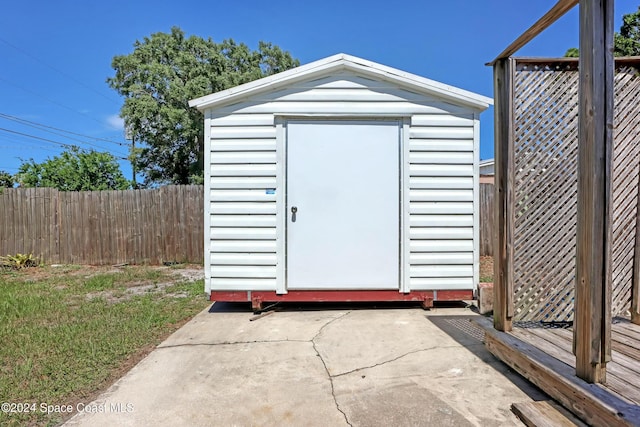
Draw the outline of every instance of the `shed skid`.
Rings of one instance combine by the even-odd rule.
[[[415,291],[404,293],[391,290],[311,290],[307,291],[289,291],[286,295],[268,291],[211,291],[209,300],[220,302],[252,302],[252,309],[256,312],[261,311],[264,303],[285,302],[420,302],[425,310],[433,307],[433,301],[453,301],[472,300],[474,295],[472,290],[441,290]]]

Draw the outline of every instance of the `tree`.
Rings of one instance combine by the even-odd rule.
[[[0,188],[11,188],[14,186],[15,182],[13,175],[5,171],[0,171]]]
[[[567,57],[579,57],[579,49],[575,47],[572,47],[567,50],[564,56]]]
[[[615,33],[614,38],[614,54],[617,56],[640,56],[640,7],[639,5],[637,12],[623,15],[623,23],[620,29],[620,33]]]
[[[620,33],[616,32],[614,35],[614,56],[640,56],[640,5],[636,12],[623,15],[623,22],[620,28]],[[567,57],[579,57],[579,49],[574,47],[568,49],[564,56]]]
[[[63,191],[108,190],[121,190],[129,188],[130,184],[123,175],[113,155],[105,152],[88,151],[73,147],[68,150],[41,163],[37,163],[32,159],[23,162],[19,168],[16,179],[21,187],[53,187]]]
[[[188,184],[202,181],[203,172],[204,120],[200,112],[187,106],[189,100],[241,84],[298,66],[299,62],[288,53],[270,43],[260,42],[258,50],[253,51],[243,44],[237,44],[231,39],[216,44],[213,40],[195,36],[185,37],[184,31],[174,26],[169,33],[155,33],[135,43],[132,54],[113,57],[112,65],[116,74],[106,82],[125,98],[120,114],[136,142],[141,143],[141,148],[132,154],[139,170],[145,177],[145,184],[156,183]]]

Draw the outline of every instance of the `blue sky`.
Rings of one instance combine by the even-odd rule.
[[[327,0],[320,2],[272,0],[268,1],[190,1],[121,1],[95,2],[74,0],[42,1],[23,0],[5,3],[0,19],[0,128],[0,169],[15,173],[23,158],[41,161],[62,151],[61,145],[14,133],[18,132],[58,142],[109,151],[119,157],[126,157],[128,150],[118,115],[123,100],[104,81],[114,73],[110,63],[114,55],[131,53],[134,41],[156,32],[168,32],[175,24],[188,33],[221,41],[228,37],[255,48],[260,40],[269,41],[290,52],[304,64],[340,52],[347,53],[487,96],[492,96],[492,70],[485,65],[555,4],[556,0],[459,0],[431,1]],[[578,12],[577,7],[519,52],[520,56],[562,56],[567,48],[578,45]],[[481,159],[493,157],[493,108],[481,115]],[[11,120],[8,116],[73,132],[86,136],[57,135]],[[617,0],[615,29],[620,27],[621,14],[636,11],[639,0]],[[127,178],[131,177],[131,169],[126,160],[119,162]]]

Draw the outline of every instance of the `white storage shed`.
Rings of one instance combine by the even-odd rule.
[[[429,306],[435,300],[459,300],[472,298],[479,280],[478,209],[479,114],[492,103],[492,99],[346,54],[340,54],[189,102],[205,114],[205,288],[212,301],[252,301],[255,310],[268,301],[367,301],[414,300]]]

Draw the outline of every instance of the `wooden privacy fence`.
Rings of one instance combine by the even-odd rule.
[[[167,186],[156,189],[112,191],[61,192],[51,188],[29,188],[5,189],[0,196],[0,254],[32,253],[46,263],[94,264],[145,263],[155,264],[172,261],[202,263],[203,257],[203,186]]]
[[[576,266],[577,195],[578,101],[578,60],[565,58],[556,60],[534,59],[515,59],[513,106],[514,115],[513,119],[514,169],[511,173],[513,178],[513,210],[515,217],[513,236],[513,275],[515,320],[536,321],[567,321],[573,318],[574,286]],[[615,120],[613,156],[613,169],[611,173],[612,221],[612,316],[624,314],[630,307],[636,231],[640,156],[640,77],[638,73],[639,61],[635,59],[616,60],[615,89]]]
[[[479,244],[480,256],[493,256],[494,236],[494,184],[481,183],[479,186],[479,236],[480,240]]]

